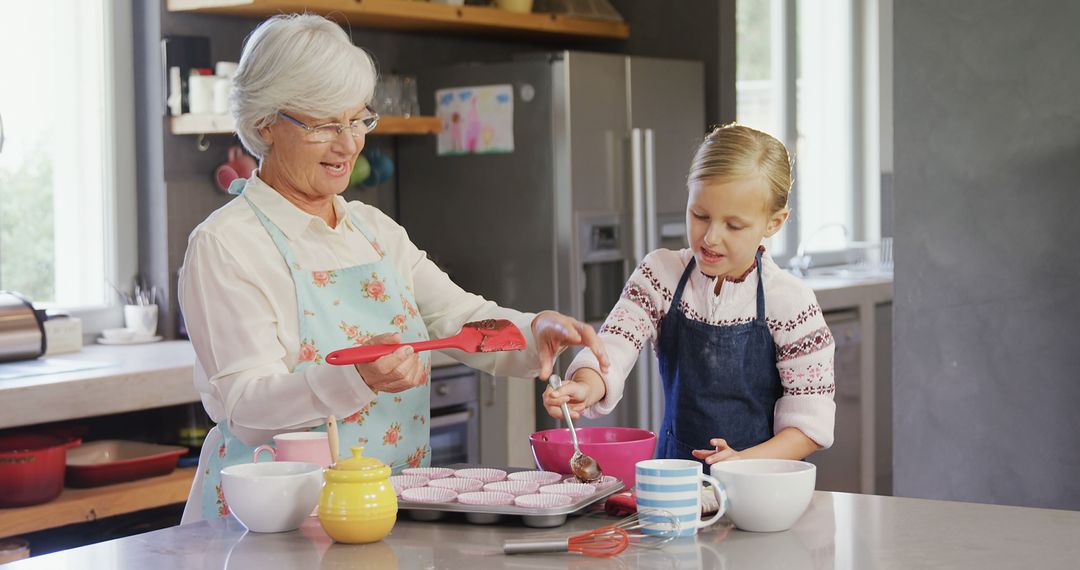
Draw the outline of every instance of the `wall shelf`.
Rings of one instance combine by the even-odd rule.
[[[351,25],[407,31],[427,31],[457,33],[484,33],[494,35],[568,36],[616,39],[628,39],[630,27],[624,22],[576,18],[544,13],[516,13],[491,7],[475,6],[458,6],[397,0],[167,0],[167,9],[172,12],[189,12],[251,17],[268,17],[276,14],[307,11],[324,15],[344,17]]]
[[[171,132],[176,135],[232,134],[235,129],[234,121],[231,115],[202,114],[186,114],[170,118]],[[377,127],[368,136],[387,135],[421,135],[436,134],[441,131],[441,122],[437,117],[429,116],[404,117],[400,116],[381,116]]]
[[[99,487],[80,489],[64,488],[59,497],[49,502],[31,506],[3,509],[0,519],[0,538],[94,520],[167,505],[186,502],[196,471],[195,467],[177,469],[167,475]]]

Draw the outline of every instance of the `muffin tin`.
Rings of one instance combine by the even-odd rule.
[[[603,500],[624,488],[623,482],[616,478],[605,478],[596,488],[595,492],[582,496],[568,496],[565,500],[542,489],[563,484],[561,475],[550,483],[532,482],[537,484],[537,491],[529,494],[517,494],[509,492],[509,487],[518,487],[512,482],[535,479],[552,480],[551,476],[533,476],[525,473],[537,473],[537,470],[457,464],[448,466],[456,472],[450,477],[459,477],[458,471],[463,470],[465,475],[480,473],[494,480],[484,483],[483,490],[458,492],[443,486],[430,486],[432,480],[426,485],[409,489],[398,498],[399,510],[408,512],[413,520],[430,521],[439,520],[454,512],[462,513],[467,521],[476,524],[490,524],[498,522],[506,517],[519,517],[526,526],[541,528],[556,527],[565,523],[568,515],[578,513],[590,505]],[[426,495],[435,493],[450,500],[432,502],[432,498]],[[508,476],[501,476],[493,471],[504,471]],[[464,500],[458,500],[464,494]],[[509,476],[517,473],[522,475]]]

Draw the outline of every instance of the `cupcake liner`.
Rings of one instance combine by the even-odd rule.
[[[533,494],[517,496],[514,500],[514,504],[519,507],[526,508],[536,508],[540,509],[547,508],[554,508],[568,505],[573,502],[573,498],[567,495],[556,494],[552,493],[543,493],[541,494]]]
[[[407,468],[402,470],[401,475],[417,475],[425,477],[429,479],[439,479],[449,477],[454,474],[454,470],[449,468],[439,467],[421,467],[417,468]]]
[[[567,495],[573,497],[583,497],[591,495],[596,492],[596,488],[591,485],[582,483],[562,483],[560,484],[549,485],[540,487],[539,492],[542,493]]]
[[[389,481],[393,487],[396,494],[400,496],[402,490],[411,488],[422,487],[428,484],[429,478],[417,475],[395,475],[389,477]]]
[[[405,501],[425,503],[444,503],[453,502],[458,494],[449,489],[433,487],[417,487],[402,490],[401,497]]]
[[[483,486],[484,491],[508,493],[517,496],[537,493],[539,487],[538,483],[530,481],[514,481],[508,480],[488,483]]]
[[[510,480],[517,481],[531,481],[543,485],[558,483],[564,476],[558,473],[547,471],[529,470],[531,471],[522,471],[511,473],[506,477]]]
[[[590,483],[585,483],[598,489],[606,487],[618,481],[616,477],[604,475],[600,480]],[[581,483],[576,477],[572,476],[563,480],[563,483],[571,484],[572,483]]]
[[[514,496],[508,493],[480,491],[482,492],[469,492],[463,493],[457,496],[458,502],[462,504],[474,505],[493,506],[508,505],[514,503]]]
[[[459,469],[454,472],[454,476],[461,478],[477,479],[486,483],[491,482],[505,480],[508,474],[503,470],[491,468],[469,468],[467,469]]]
[[[484,486],[484,482],[476,479],[463,478],[459,477],[449,477],[451,478],[436,479],[429,482],[427,486],[438,488],[444,488],[452,490],[458,493],[480,491]]]

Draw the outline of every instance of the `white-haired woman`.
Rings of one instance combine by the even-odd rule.
[[[315,15],[287,15],[268,19],[247,37],[236,75],[231,105],[241,143],[260,160],[257,172],[231,190],[242,195],[213,213],[192,232],[179,281],[179,299],[197,358],[195,383],[215,427],[206,438],[196,479],[183,517],[184,522],[228,514],[218,475],[223,466],[251,461],[253,449],[281,432],[319,428],[331,414],[338,417],[342,442],[366,444],[365,453],[393,466],[429,463],[429,356],[404,347],[370,364],[340,367],[323,364],[323,356],[334,349],[365,343],[398,343],[452,335],[467,321],[494,318],[512,319],[525,334],[529,348],[518,352],[458,355],[462,362],[498,375],[548,378],[556,354],[568,345],[582,344],[604,354],[592,327],[550,310],[533,315],[503,308],[459,288],[408,240],[405,230],[374,207],[341,199],[355,161],[379,115],[369,106],[377,76],[371,60],[337,24]]]

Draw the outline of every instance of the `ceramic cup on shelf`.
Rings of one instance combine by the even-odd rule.
[[[151,305],[124,305],[124,321],[126,329],[130,329],[134,331],[131,340],[144,339],[151,338],[157,335],[158,313],[158,307],[155,303]]]
[[[795,524],[806,510],[812,498],[816,480],[816,466],[808,462],[779,459],[744,459],[720,462],[711,465],[711,473],[725,490],[729,501],[727,513],[737,528],[747,531],[762,532],[775,532],[787,530]]]

